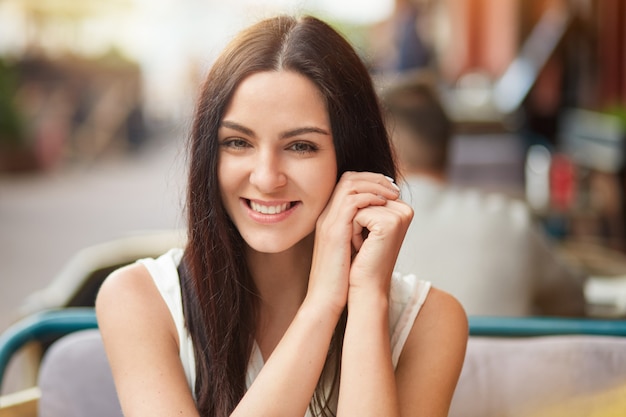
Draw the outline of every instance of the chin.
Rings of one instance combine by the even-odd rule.
[[[259,236],[259,233],[249,238],[244,237],[245,243],[253,250],[257,252],[266,253],[279,253],[284,251],[288,249],[293,246],[295,242],[291,240],[282,239],[274,235],[268,236]]]
[[[274,236],[270,236],[266,238],[260,239],[258,237],[253,239],[245,239],[246,244],[253,250],[258,253],[275,254],[280,254],[299,247],[303,248],[303,245],[309,245],[312,251],[313,235],[312,233],[299,239],[281,239]]]
[[[274,243],[272,244],[252,244],[247,241],[248,246],[254,251],[259,253],[272,254],[277,254],[285,252],[294,246],[293,245],[289,246],[285,245],[278,245]]]

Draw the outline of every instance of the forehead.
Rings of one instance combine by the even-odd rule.
[[[253,74],[243,79],[236,88],[224,114],[224,119],[235,118],[241,122],[247,121],[251,122],[267,123],[273,120],[285,122],[292,120],[293,122],[329,125],[328,114],[324,98],[318,88],[310,79],[296,72],[284,70],[280,71],[264,71]]]

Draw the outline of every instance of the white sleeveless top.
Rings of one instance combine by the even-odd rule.
[[[180,347],[180,357],[190,390],[194,393],[196,374],[194,351],[190,335],[185,325],[182,306],[181,289],[177,269],[183,254],[183,249],[175,248],[155,259],[149,258],[137,261],[147,268],[170,311],[177,330]],[[395,370],[404,345],[417,315],[426,298],[430,288],[430,282],[418,280],[415,275],[402,275],[394,272],[391,284],[389,322],[393,365]],[[263,358],[257,345],[255,344],[249,360],[246,378],[246,382],[248,389],[263,367]],[[306,416],[311,416],[309,410]]]

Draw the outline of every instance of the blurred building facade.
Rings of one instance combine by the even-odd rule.
[[[589,245],[605,247],[623,253],[626,249],[626,175],[624,170],[626,119],[626,2],[617,0],[407,0],[421,12],[414,25],[430,53],[430,59],[423,67],[436,74],[447,108],[457,124],[462,151],[458,179],[473,185],[504,178],[526,198],[551,235],[576,248],[577,254],[583,256]],[[388,72],[392,66],[375,62],[375,67]],[[397,13],[402,13],[405,1],[398,1]],[[373,56],[377,59],[395,56],[388,53]]]
[[[370,0],[379,19],[359,20],[353,7],[354,20],[344,26],[370,30],[375,36],[360,39],[373,72],[388,73],[426,67],[436,73],[448,108],[464,138],[457,151],[471,167],[457,164],[459,180],[506,180],[524,192],[549,231],[556,237],[584,237],[620,251],[626,250],[624,138],[626,119],[626,3],[621,0],[395,0]],[[0,75],[2,118],[0,137],[0,165],[12,170],[17,164],[49,166],[69,158],[92,159],[110,147],[127,148],[141,142],[148,124],[155,120],[166,119],[185,125],[199,81],[225,40],[244,23],[272,12],[312,12],[341,24],[351,17],[345,5],[339,18],[323,8],[334,2],[277,0],[270,2],[197,0],[152,2],[145,0],[84,1],[58,0],[0,0]],[[28,150],[18,154],[8,154],[18,143]],[[536,157],[529,163],[530,148]],[[544,165],[536,164],[544,154]]]
[[[138,63],[106,43],[92,31],[99,25],[93,21],[97,17],[111,20],[129,10],[130,4],[127,0],[116,0],[111,2],[23,1],[17,2],[6,0],[0,2],[0,15],[3,23],[2,60],[3,95],[6,108],[3,125],[12,128],[0,130],[0,171],[16,171],[53,168],[63,160],[73,159],[92,160],[111,147],[137,144],[144,138],[144,128],[142,98],[142,79]],[[86,49],[90,35],[99,47],[91,51]]]

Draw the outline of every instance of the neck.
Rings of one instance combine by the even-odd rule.
[[[267,253],[257,252],[248,247],[247,258],[250,272],[260,296],[260,300],[257,321],[256,341],[265,361],[269,357],[296,314],[302,303],[306,294],[312,258],[313,234],[283,253]]]
[[[278,253],[264,253],[248,248],[247,253],[247,261],[250,272],[260,296],[262,305],[274,305],[283,303],[289,299],[298,301],[298,306],[302,301],[306,293],[312,258],[313,234],[286,251]]]

